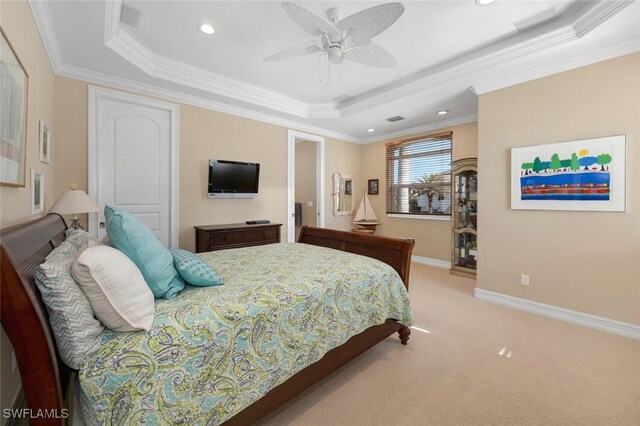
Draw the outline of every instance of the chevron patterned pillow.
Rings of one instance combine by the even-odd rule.
[[[95,318],[90,304],[86,297],[71,276],[71,266],[74,261],[77,249],[72,243],[64,241],[46,257],[45,262],[38,267],[35,273],[35,282],[39,289],[49,314],[49,319],[61,358],[71,368],[78,369],[84,357],[94,351],[99,345],[104,328],[100,322]]]

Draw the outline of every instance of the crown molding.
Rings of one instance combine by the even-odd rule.
[[[423,70],[406,79],[339,103],[309,104],[263,89],[227,78],[154,55],[119,27],[122,0],[105,1],[105,44],[135,66],[147,74],[161,79],[226,97],[228,101],[216,101],[118,77],[109,76],[102,73],[65,64],[57,38],[48,1],[28,0],[52,69],[55,74],[166,99],[282,126],[301,130],[355,143],[366,143],[399,137],[477,120],[477,113],[380,135],[362,138],[298,122],[295,118],[339,118],[369,109],[394,100],[417,95],[457,80],[471,80],[476,72],[559,45],[579,39],[633,2],[633,0],[598,0],[594,6],[577,5],[576,9],[546,24],[532,28],[466,54]],[[474,82],[470,90],[477,95],[638,51],[640,50],[640,38],[634,38],[616,44],[519,72],[506,72],[501,76]],[[274,111],[292,115],[295,119],[288,119],[230,104],[236,101],[245,102]]]
[[[640,51],[640,37],[636,37],[613,45],[608,45],[588,52],[580,55],[563,58],[562,60],[551,62],[542,66],[529,69],[523,72],[508,74],[498,78],[477,83],[472,88],[473,92],[479,95],[501,89],[570,70]]]
[[[624,8],[632,4],[634,0],[611,0],[601,2],[574,22],[573,26],[578,38],[580,38],[601,24]]]
[[[436,87],[453,80],[469,77],[476,72],[576,40],[595,28],[625,7],[631,4],[632,0],[600,1],[592,7],[582,4],[576,5],[574,10],[566,11],[566,16],[561,16],[545,24],[531,28],[424,70],[409,77],[403,82],[398,82],[374,90],[341,103],[331,104],[308,104],[261,88],[212,73],[153,54],[131,36],[119,28],[119,19],[122,4],[121,0],[107,3],[105,30],[105,42],[108,47],[151,76],[196,88],[303,118],[338,118],[354,114],[391,101]]]
[[[468,123],[477,121],[478,117],[477,113],[473,113],[445,120],[436,121],[428,124],[386,133],[369,137],[364,139],[362,143],[371,143],[385,141],[392,139],[402,138],[407,136],[445,128]]]
[[[596,5],[590,8],[583,4],[578,5],[579,9],[539,26],[531,28],[477,49],[472,52],[463,54],[428,68],[406,79],[352,98],[340,104],[340,115],[344,117],[363,111],[383,103],[389,102],[437,87],[455,80],[469,78],[479,71],[502,64],[577,40],[585,34],[603,23],[612,16],[630,4],[634,0],[620,0],[613,2],[600,0]],[[535,79],[544,75],[531,77]]]
[[[334,104],[310,104],[252,85],[222,76],[154,54],[119,27],[119,19],[123,2],[119,1],[107,2],[105,17],[105,45],[122,57],[149,75],[179,84],[209,92],[303,118],[339,118],[339,111]]]
[[[60,76],[84,81],[91,83],[165,100],[198,107],[280,126],[337,139],[347,142],[361,144],[363,140],[357,137],[328,129],[318,127],[236,106],[203,98],[198,96],[189,95],[179,92],[129,80],[73,66],[63,65],[56,74]]]
[[[50,16],[51,16],[48,2],[36,0],[28,0],[29,5],[37,27],[49,61],[51,67],[54,73],[58,74],[60,69],[64,65],[57,38]]]

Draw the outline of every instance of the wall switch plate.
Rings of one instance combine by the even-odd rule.
[[[521,277],[520,284],[525,286],[529,286],[529,279],[530,279],[529,275],[521,274]]]

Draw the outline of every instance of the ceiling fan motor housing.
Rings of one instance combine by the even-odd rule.
[[[328,54],[329,58],[330,61],[335,64],[340,64],[342,60],[343,52],[342,47],[338,44],[332,44],[329,48]]]

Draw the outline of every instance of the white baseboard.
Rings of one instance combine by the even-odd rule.
[[[638,340],[640,340],[640,326],[615,320],[558,307],[502,294],[493,292],[486,290],[475,288],[474,295],[477,299],[483,300],[517,309],[544,316],[604,331]]]
[[[412,261],[418,263],[437,267],[446,269],[450,269],[451,268],[451,264],[449,261],[445,261],[437,259],[430,258],[419,256],[413,255],[412,257]]]

